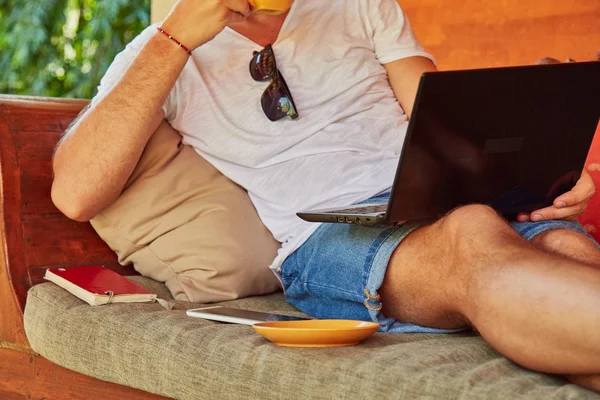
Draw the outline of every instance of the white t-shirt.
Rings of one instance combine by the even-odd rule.
[[[167,120],[182,134],[184,143],[189,145],[224,174],[247,190],[263,223],[283,245],[270,268],[278,274],[284,260],[318,228],[318,224],[303,222],[295,213],[311,209],[351,205],[388,190],[392,184],[407,126],[407,117],[395,97],[382,64],[406,57],[421,56],[431,58],[418,43],[401,9],[395,0],[295,0],[273,48],[277,64],[289,87],[300,117],[272,122],[263,114],[260,98],[270,82],[255,82],[249,74],[249,63],[254,52],[262,47],[228,27],[205,45],[194,51],[163,107]],[[130,43],[116,58],[100,84],[98,97],[112,87],[147,40],[157,32],[152,25]]]

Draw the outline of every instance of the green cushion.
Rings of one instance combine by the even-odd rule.
[[[525,370],[499,355],[476,334],[424,335],[376,334],[356,347],[321,349],[277,347],[258,335],[248,326],[225,324],[186,317],[184,309],[197,308],[198,304],[173,301],[164,285],[141,277],[130,278],[154,291],[175,306],[169,312],[157,304],[121,304],[91,307],[50,282],[35,286],[29,292],[25,314],[25,326],[32,348],[43,356],[62,366],[96,378],[179,399],[265,399],[280,398],[303,399],[330,399],[349,398],[387,399],[453,398],[460,399],[572,399],[600,399],[598,395],[557,378]],[[284,301],[281,294],[232,301],[227,304],[234,307],[273,312],[299,313]]]

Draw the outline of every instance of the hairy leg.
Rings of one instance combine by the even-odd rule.
[[[600,337],[596,334],[600,328],[600,271],[586,263],[555,253],[551,254],[522,239],[513,229],[492,210],[484,206],[469,206],[456,210],[432,225],[418,229],[406,238],[392,256],[381,291],[384,314],[399,320],[432,327],[451,328],[463,326],[470,322],[497,351],[523,366],[543,372],[566,374],[600,374]]]
[[[553,254],[557,254],[600,268],[600,249],[585,236],[577,232],[564,229],[557,229],[544,232],[532,239],[531,243],[537,247],[545,251]]]
[[[531,242],[537,247],[551,253],[558,254],[568,257],[593,266],[600,269],[600,250],[586,237],[576,232],[562,229],[558,229],[545,232],[535,237]],[[566,375],[565,377],[571,382],[584,387],[600,392],[600,375]]]

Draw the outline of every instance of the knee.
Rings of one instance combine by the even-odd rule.
[[[499,218],[497,212],[492,208],[486,205],[480,204],[472,204],[457,208],[450,212],[447,216],[461,220],[466,220],[481,219],[488,220],[494,218]]]
[[[507,228],[508,226],[504,220],[497,214],[495,210],[488,206],[479,204],[474,204],[458,208],[452,211],[440,220],[440,226],[445,230],[453,234],[463,238],[483,232],[487,232],[496,228]]]
[[[439,229],[436,233],[438,241],[445,251],[446,256],[454,261],[457,266],[471,263],[472,259],[482,252],[499,246],[506,242],[506,239],[514,239],[519,237],[505,220],[498,215],[493,208],[483,205],[476,204],[461,207],[454,210],[434,224]]]

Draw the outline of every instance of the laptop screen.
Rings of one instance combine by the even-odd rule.
[[[426,73],[422,77],[417,98],[409,126],[390,201],[387,218],[389,222],[433,218],[438,218],[458,206],[474,203],[489,204],[508,217],[549,205],[559,195],[569,190],[579,177],[600,118],[600,62],[577,63]]]

